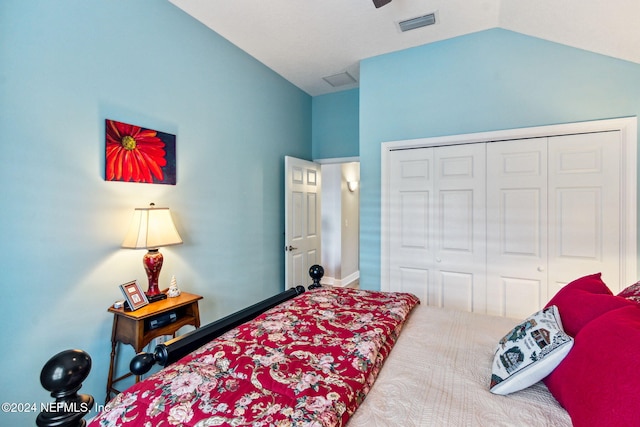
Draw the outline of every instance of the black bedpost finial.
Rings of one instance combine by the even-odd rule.
[[[309,290],[319,288],[321,287],[320,281],[322,278],[324,274],[324,270],[322,266],[316,264],[311,266],[309,270],[309,274],[313,281],[313,283],[307,287]]]
[[[52,402],[37,416],[36,423],[38,427],[85,427],[86,421],[82,419],[92,408],[94,404],[94,398],[90,395],[78,395],[77,393],[91,370],[91,358],[87,353],[81,350],[65,350],[52,357],[45,365],[41,371],[40,380],[42,385],[56,400]]]
[[[143,352],[137,354],[130,362],[130,372],[138,376],[143,375],[150,371],[151,369],[156,363],[162,366],[166,366],[168,357],[167,348],[163,342],[162,344],[157,345],[153,353]]]

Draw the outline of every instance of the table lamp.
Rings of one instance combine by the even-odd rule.
[[[131,224],[122,244],[122,248],[139,249],[149,249],[143,258],[143,263],[148,279],[148,289],[145,293],[150,302],[166,299],[166,295],[160,292],[158,285],[158,279],[163,262],[163,255],[159,251],[160,247],[183,244],[183,242],[174,225],[169,208],[157,207],[152,202],[148,208],[135,208]]]

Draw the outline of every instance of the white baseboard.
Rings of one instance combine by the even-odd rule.
[[[321,284],[330,286],[339,287],[347,287],[351,284],[359,279],[359,271],[357,271],[341,279],[337,279],[333,277],[329,277],[325,276],[321,279]]]

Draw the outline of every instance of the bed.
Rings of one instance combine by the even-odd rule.
[[[635,407],[625,396],[636,399],[639,384],[637,366],[640,356],[640,308],[632,295],[613,296],[597,274],[574,281],[557,294],[537,316],[524,321],[425,306],[414,295],[326,287],[306,291],[233,328],[117,396],[89,423],[90,427],[119,426],[342,426],[354,427],[391,426],[568,426],[573,425],[638,425],[634,415]],[[498,355],[505,350],[505,344],[536,323],[544,329],[556,360],[537,351],[513,377],[526,377],[530,384],[504,379],[495,380]],[[505,393],[495,394],[494,386],[516,384]],[[560,324],[556,335],[547,333],[551,320]],[[167,351],[157,351],[153,358],[167,360]],[[616,345],[624,345],[624,351],[605,351]],[[623,330],[624,334],[611,333],[612,328]],[[537,369],[551,360],[553,366]],[[622,391],[636,394],[622,395]]]

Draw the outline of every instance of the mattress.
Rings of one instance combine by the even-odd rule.
[[[423,304],[413,310],[393,350],[387,359],[374,385],[364,401],[348,423],[348,427],[403,426],[571,426],[570,416],[557,402],[541,381],[526,389],[504,396],[492,394],[489,390],[493,354],[499,340],[517,324],[518,320],[431,307]]]

